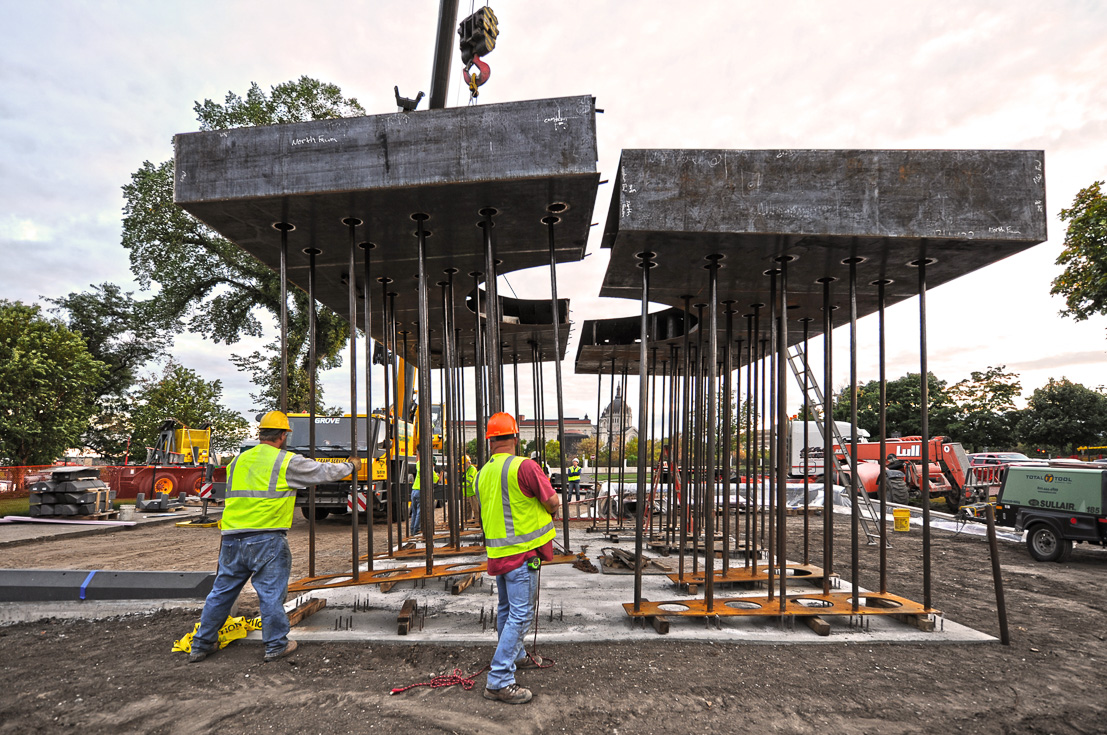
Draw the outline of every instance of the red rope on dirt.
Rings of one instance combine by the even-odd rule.
[[[456,667],[451,674],[438,675],[429,681],[417,683],[402,687],[391,688],[390,694],[395,695],[417,687],[442,688],[457,685],[461,685],[464,690],[471,690],[475,685],[475,679],[491,667],[487,665],[474,673],[466,675]],[[538,664],[534,654],[527,653],[527,657],[535,664],[535,668],[542,669],[552,667],[556,662],[549,657],[541,656],[543,664]]]
[[[527,653],[527,658],[531,660],[535,665],[536,668],[542,669],[551,667],[557,662],[547,656],[541,656],[544,663],[539,665],[534,657],[538,654],[531,653]]]
[[[455,668],[451,674],[438,675],[429,681],[391,689],[390,694],[394,695],[418,687],[441,688],[460,684],[466,690],[471,690],[475,684],[475,679],[491,667],[486,666],[472,674],[465,675],[461,669]]]

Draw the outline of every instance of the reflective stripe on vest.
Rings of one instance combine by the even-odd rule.
[[[494,558],[508,556],[537,548],[553,538],[556,532],[552,517],[539,500],[523,494],[518,482],[518,470],[525,459],[504,454],[494,456],[480,471],[477,480],[487,555]]]
[[[294,454],[265,444],[260,444],[235,458],[227,469],[227,488],[221,526],[224,534],[247,531],[285,529],[290,528],[296,493],[286,482],[286,469]]]

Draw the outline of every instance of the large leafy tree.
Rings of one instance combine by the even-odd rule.
[[[1104,181],[1098,181],[1078,192],[1071,208],[1062,210],[1059,216],[1068,223],[1063,249],[1056,262],[1066,267],[1064,271],[1053,280],[1051,294],[1065,296],[1066,308],[1060,313],[1080,321],[1097,314],[1107,314],[1107,197],[1100,191]]]
[[[89,397],[104,378],[106,366],[90,354],[81,336],[69,330],[58,320],[45,317],[38,307],[0,299],[0,464],[17,465],[49,464],[77,443],[94,409]]]
[[[956,417],[950,428],[950,434],[972,451],[984,451],[988,449],[1010,449],[1016,445],[1015,427],[1019,416],[1013,400],[1021,394],[1022,387],[1017,374],[1005,372],[1005,365],[971,372],[970,376],[950,387],[949,394],[956,406]]]
[[[125,293],[116,284],[104,283],[87,292],[71,293],[64,297],[50,300],[63,315],[69,329],[82,335],[91,355],[107,366],[100,381],[90,392],[90,399],[95,403],[95,411],[81,439],[83,445],[105,458],[123,458],[130,433],[128,391],[134,386],[140,370],[154,360],[165,355],[172,342],[173,327],[162,319],[154,301],[136,301],[131,293]]]
[[[232,451],[239,447],[249,428],[248,422],[237,413],[222,405],[222,386],[219,380],[207,381],[194,371],[170,361],[160,374],[141,379],[134,393],[131,416],[133,429],[132,453],[141,458],[143,454],[136,452],[137,448],[155,446],[159,428],[165,420],[176,420],[178,428],[187,427],[197,429],[210,425],[212,429],[212,449],[216,451]]]
[[[1048,448],[1074,454],[1080,445],[1102,445],[1107,442],[1107,395],[1066,379],[1055,380],[1051,378],[1046,385],[1035,390],[1029,400],[1027,408],[1022,411],[1017,426],[1018,432],[1025,444],[1039,448]]]
[[[910,373],[902,377],[888,382],[886,389],[886,423],[888,435],[917,436],[921,434],[921,382],[919,373]],[[955,408],[946,387],[946,381],[940,380],[932,373],[928,373],[928,427],[930,436],[948,435],[955,416]],[[875,436],[879,426],[880,392],[879,380],[872,380],[858,387],[858,426],[865,429]],[[833,416],[836,420],[849,421],[851,417],[851,398],[849,388],[845,387],[834,398]]]
[[[144,290],[158,284],[159,319],[204,335],[216,342],[233,344],[244,336],[261,336],[263,327],[259,312],[280,316],[280,275],[173,204],[174,161],[170,160],[157,164],[145,161],[123,188],[125,200],[122,244],[130,253],[131,271]],[[229,92],[222,104],[207,100],[194,106],[202,131],[362,115],[366,112],[355,98],[344,98],[339,87],[305,77],[272,87],[269,94],[253,83],[244,98]],[[304,292],[290,288],[288,357],[290,365],[289,409],[307,410],[307,328],[310,305]],[[248,371],[260,391],[252,396],[263,410],[278,407],[280,356],[276,344],[266,349],[235,359],[238,367]],[[349,325],[327,308],[317,308],[316,348],[320,370],[341,365],[341,349],[348,336]]]

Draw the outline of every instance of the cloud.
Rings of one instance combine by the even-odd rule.
[[[1102,366],[1107,360],[1107,349],[1101,350],[1063,353],[1022,362],[1015,362],[1008,366],[1011,371],[1033,371],[1048,370],[1058,373],[1064,373],[1066,369],[1074,366],[1095,365]]]
[[[10,214],[0,219],[0,243],[8,243],[13,246],[18,244],[40,242],[51,238],[51,228],[45,224],[36,222],[31,219],[20,219]]]

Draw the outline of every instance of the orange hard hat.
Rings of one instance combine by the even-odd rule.
[[[503,436],[516,435],[519,433],[517,422],[514,417],[505,412],[500,412],[495,414],[488,419],[486,434],[486,439]]]

